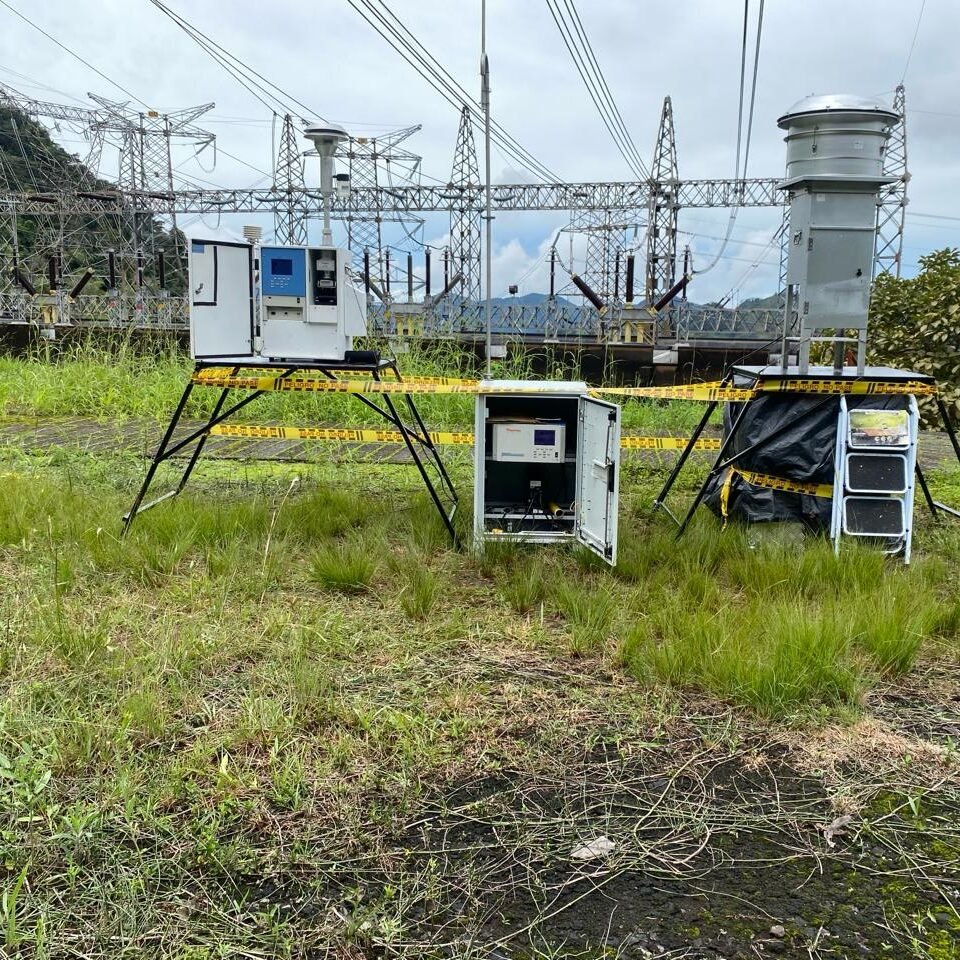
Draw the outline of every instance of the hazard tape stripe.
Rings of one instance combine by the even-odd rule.
[[[227,424],[219,424],[210,429],[211,435],[256,439],[316,440],[354,442],[398,443],[403,442],[403,437],[399,432],[388,430],[353,428],[324,428]],[[430,432],[429,435],[433,443],[438,445],[473,444],[474,438],[471,432]]]
[[[717,383],[708,383],[685,386],[663,387],[611,387],[594,389],[590,392],[601,397],[607,395],[649,399],[668,399],[713,402],[746,402],[756,397],[756,390],[724,387]]]
[[[861,380],[824,380],[790,379],[791,380],[763,381],[757,385],[757,391],[764,393],[802,393],[836,395],[936,395],[938,391],[936,385],[917,381],[886,382]]]
[[[475,379],[419,375],[408,375],[400,382],[391,371],[384,371],[385,378],[374,382],[372,374],[366,371],[350,371],[351,379],[357,379],[367,382],[422,384],[445,386],[478,386],[479,382]],[[222,380],[235,377],[230,367],[210,367],[196,372],[193,378],[194,383],[201,385],[219,386]],[[335,382],[294,373],[285,379],[320,383]],[[265,368],[247,375],[267,379],[274,379],[267,376]]]
[[[794,481],[788,479],[738,468],[731,468],[731,470],[753,485],[784,492],[803,494],[823,498],[832,498],[834,491],[833,485]]]
[[[219,424],[210,429],[211,435],[252,439],[315,440],[351,442],[401,443],[403,438],[397,431],[357,428],[324,428],[235,424]],[[621,438],[621,448],[629,450],[678,450],[686,447],[690,440],[683,437],[646,437],[626,435]],[[473,445],[474,435],[469,432],[441,432],[428,434],[435,445]],[[722,444],[718,438],[699,439],[693,448],[700,450],[718,450]]]
[[[215,375],[206,370],[193,375],[192,381],[195,385],[260,391],[337,393],[344,394],[490,394],[541,395],[543,391],[540,383],[532,383],[528,386],[483,387],[479,382],[452,378],[421,378],[404,381],[350,380],[325,380],[296,376],[286,377]],[[668,387],[614,387],[596,388],[590,391],[593,395],[630,397],[634,398],[715,402],[746,402],[763,393],[821,394],[834,395],[931,395],[937,392],[935,386],[914,381],[891,383],[852,381],[786,380],[760,383],[756,388],[735,388],[713,383]]]

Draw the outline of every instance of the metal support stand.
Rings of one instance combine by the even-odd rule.
[[[222,368],[221,364],[206,364],[201,362],[196,365],[193,376],[187,384],[150,464],[143,482],[129,511],[124,515],[122,535],[126,534],[135,519],[139,514],[180,493],[186,485],[200,457],[211,429],[262,395],[266,391],[256,390],[223,410],[232,387],[224,386],[206,424],[177,440],[173,439],[192,391],[198,384],[193,378],[203,370],[212,367]],[[458,505],[458,496],[437,449],[410,394],[403,395],[412,425],[401,416],[391,394],[384,393],[382,406],[368,397],[358,396],[359,400],[375,411],[397,429],[454,544],[459,545],[453,521]],[[337,374],[366,372],[379,382],[383,371],[390,370],[402,383],[402,377],[394,359],[360,363],[334,362],[327,364],[292,364],[276,368],[262,363],[233,366],[228,375],[235,376],[243,369],[276,369],[278,378],[285,378],[296,372],[318,374],[336,381]],[[195,444],[179,482],[174,489],[147,503],[143,502],[160,465],[191,444]],[[436,478],[431,477],[429,467],[436,472]]]

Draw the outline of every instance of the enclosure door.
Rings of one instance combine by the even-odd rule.
[[[577,540],[613,566],[616,562],[619,482],[620,428],[620,406],[583,396],[579,403],[578,451],[577,457],[576,534]]]
[[[189,267],[191,354],[195,359],[233,358],[242,359],[251,357],[253,352],[252,248],[248,245],[218,241],[192,240]]]

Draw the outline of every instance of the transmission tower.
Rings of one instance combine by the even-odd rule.
[[[625,267],[626,237],[628,228],[632,225],[625,216],[629,211],[612,211],[608,209],[578,211],[571,217],[570,231],[584,235],[586,243],[583,268],[579,273],[593,291],[605,301],[609,301],[618,292],[615,288],[622,285],[622,272]],[[617,261],[620,261],[621,283],[617,282]]]
[[[399,144],[421,129],[421,124],[393,131],[376,138],[352,137],[342,143],[336,156],[346,163],[350,179],[351,193],[343,208],[354,272],[359,276],[363,273],[365,252],[369,253],[371,279],[382,289],[387,262],[384,253],[382,224],[387,220],[402,223],[405,232],[409,235],[422,227],[423,219],[401,212],[384,212],[379,202],[381,188],[392,189],[419,185],[421,156],[400,148]],[[371,195],[378,197],[374,210],[357,208],[357,197]]]
[[[193,121],[216,105],[211,103],[168,114],[132,110],[126,102],[121,103],[91,94],[87,95],[102,107],[92,125],[101,135],[112,134],[119,137],[119,186],[126,191],[160,197],[160,208],[153,202],[152,210],[136,202],[125,213],[125,228],[120,231],[120,249],[121,265],[140,282],[146,258],[152,259],[155,251],[150,248],[155,236],[152,226],[152,215],[158,213],[169,221],[174,240],[177,265],[179,269],[185,257],[177,227],[175,184],[171,148],[172,142],[176,140],[193,145],[197,153],[214,142],[216,135],[193,125]]]
[[[479,320],[478,308],[481,292],[481,221],[480,200],[481,182],[469,106],[463,105],[448,192],[451,196],[450,231],[450,245],[453,273],[462,272],[463,280],[458,292],[466,307],[476,312]]]
[[[676,145],[671,98],[667,96],[664,100],[652,164],[648,206],[648,221],[646,271],[646,295],[648,303],[653,303],[674,284],[676,272],[676,254],[679,202],[679,182]]]
[[[907,136],[904,85],[900,84],[896,89],[893,108],[900,118],[891,129],[885,152],[883,171],[885,176],[896,177],[895,181],[882,188],[878,205],[877,232],[874,260],[874,276],[885,273],[901,277],[901,268],[905,212],[908,201],[907,188],[910,177],[907,165]]]
[[[290,114],[286,114],[282,120],[282,126],[274,168],[274,188],[284,197],[284,202],[277,205],[274,215],[276,241],[281,244],[307,245],[307,219],[303,201],[303,193],[305,188],[303,156],[300,143],[302,135]]]

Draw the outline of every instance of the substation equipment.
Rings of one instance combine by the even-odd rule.
[[[936,395],[934,378],[900,369],[866,366],[867,326],[880,191],[892,181],[882,173],[888,134],[899,115],[879,102],[856,96],[807,96],[779,119],[787,145],[786,177],[779,186],[790,197],[790,236],[786,304],[779,362],[766,366],[734,365],[719,386],[754,390],[753,398],[724,407],[724,436],[717,459],[679,527],[682,534],[702,501],[720,516],[749,522],[794,521],[829,532],[838,552],[843,536],[880,540],[888,552],[910,560],[915,479],[933,515],[960,513],[933,500],[916,458],[919,418],[916,395]],[[712,401],[654,504],[664,508],[667,495],[717,404]],[[960,448],[945,405],[937,398],[938,409],[959,460]],[[817,348],[833,363],[812,365]]]
[[[480,382],[475,411],[474,540],[479,549],[487,542],[507,540],[529,543],[579,543],[612,565],[616,563],[620,450],[620,405],[591,397],[584,382],[484,380]]]
[[[183,491],[212,430],[267,391],[310,392],[344,376],[367,376],[374,384],[386,375],[397,382],[403,380],[395,359],[384,359],[375,351],[353,349],[353,339],[366,333],[366,299],[348,275],[349,250],[333,245],[330,219],[331,203],[335,190],[349,189],[342,179],[335,179],[333,154],[348,134],[337,126],[313,126],[305,131],[320,157],[324,220],[321,245],[260,246],[260,228],[244,227],[245,242],[192,239],[189,264],[191,354],[196,364],[129,513],[124,516],[124,532],[140,513]],[[451,537],[456,538],[453,521],[458,501],[456,491],[411,395],[400,387],[396,392],[357,397],[398,431]],[[190,394],[195,387],[217,388],[221,392],[205,425],[183,431],[181,421]],[[187,460],[176,487],[159,498],[143,503],[160,464],[179,454]],[[232,390],[245,392],[245,397],[229,403]]]

